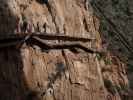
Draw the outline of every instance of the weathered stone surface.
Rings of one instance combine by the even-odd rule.
[[[109,100],[110,96],[114,100],[121,100],[120,94],[121,88],[128,86],[128,82],[127,77],[125,71],[125,65],[118,60],[113,62],[113,58],[114,59],[110,53],[102,57],[96,54],[91,54],[81,51],[78,53],[74,53],[69,50],[47,50],[43,52],[39,49],[27,46],[25,48],[21,48],[20,50],[12,48],[8,48],[5,50],[0,50],[0,96],[0,100]],[[97,18],[93,14],[91,6],[85,6],[90,3],[85,0],[48,0],[48,4],[38,2],[38,0],[2,0],[1,7],[4,7],[4,3],[10,11],[6,11],[6,9],[1,9],[0,14],[4,14],[4,21],[2,16],[0,16],[0,22],[3,21],[0,25],[0,29],[1,35],[5,34],[6,35],[10,32],[11,35],[15,30],[18,16],[22,22],[22,16],[25,16],[29,23],[33,23],[36,29],[37,23],[39,23],[40,31],[43,31],[43,24],[46,23],[46,32],[55,34],[58,33],[65,35],[80,37],[96,38],[96,41],[91,42],[86,44],[87,47],[101,49],[101,41],[100,36],[98,31],[99,27],[99,22]],[[11,13],[12,17],[8,15]],[[62,42],[60,41],[53,41],[56,42]],[[120,88],[120,91],[117,89]]]
[[[90,3],[92,4],[94,9],[93,9],[95,13],[99,18],[101,22],[100,30],[102,34],[102,35],[108,43],[108,49],[112,50],[113,51],[115,55],[119,56],[120,59],[126,63],[127,63],[128,69],[127,67],[128,75],[129,79],[131,84],[130,84],[132,88],[132,74],[133,60],[132,56],[133,52],[133,44],[132,46],[133,38],[133,33],[132,35],[133,29],[133,11],[132,13],[133,5],[132,7],[133,1],[129,0],[94,0]]]

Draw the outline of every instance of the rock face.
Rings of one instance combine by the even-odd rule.
[[[131,5],[133,4],[133,2],[129,0],[110,0],[106,1],[100,0],[94,0],[94,2],[91,2],[96,13],[101,19],[101,27],[100,29],[106,39],[107,37],[108,39],[110,50],[113,46],[113,50],[119,52],[119,55],[123,55],[127,57],[125,58],[123,57],[124,60],[130,60],[128,61],[132,66],[132,63],[130,63],[132,59],[133,47],[132,44],[133,39],[132,32],[132,26],[133,8]]]
[[[106,41],[108,41],[108,49],[112,50],[115,54],[115,55],[119,56],[121,60],[127,63],[128,76],[130,81],[131,89],[132,87],[132,75],[133,69],[132,71],[133,63],[133,44],[132,46],[133,38],[133,33],[132,35],[133,29],[133,5],[132,7],[133,1],[129,0],[106,0],[108,1],[100,0],[93,0],[91,3],[94,9],[95,14],[100,17],[101,25],[100,30],[104,38],[106,38]]]
[[[29,46],[25,46],[25,48],[15,49],[17,48],[11,48],[1,49],[0,52],[0,100],[111,100],[126,100],[127,96],[125,95],[128,88],[128,81],[127,76],[125,70],[125,65],[116,57],[111,53],[107,51],[106,55],[102,56],[98,54],[94,54],[88,53],[81,51],[78,53],[74,53],[69,50],[51,50],[42,52],[40,49],[34,48]],[[46,32],[50,34],[63,35],[73,36],[78,37],[95,38],[96,40],[89,43],[83,44],[89,48],[101,49],[101,39],[98,31],[99,29],[99,21],[93,13],[92,8],[89,2],[84,0],[50,0],[46,1],[36,0],[1,0],[0,7],[1,7],[0,12],[0,35],[19,34],[15,32],[17,25],[17,19],[20,18],[20,21],[23,22],[23,17],[31,24],[33,25],[33,31],[36,31],[37,23],[39,26],[39,31],[42,32],[44,31],[43,26],[46,22]],[[46,41],[48,42],[59,43],[63,41]]]

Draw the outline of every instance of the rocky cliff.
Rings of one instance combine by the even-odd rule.
[[[124,100],[128,99],[127,91],[129,87],[128,83],[127,74],[125,70],[126,65],[117,58],[114,54],[105,49],[106,54],[102,55],[89,53],[79,50],[75,53],[68,49],[56,50],[42,50],[36,45],[32,47],[26,44],[23,48],[14,48],[10,47],[8,48],[0,49],[0,100]],[[30,24],[34,25],[32,31],[36,33],[36,27],[40,26],[39,27],[39,31],[43,34],[47,33],[54,35],[59,35],[72,36],[76,37],[91,38],[95,40],[83,44],[88,48],[101,50],[103,48],[102,43],[102,39],[99,30],[100,22],[98,18],[94,15],[93,11],[94,11],[90,4],[90,2],[86,0],[22,0],[0,0],[0,31],[1,38],[3,35],[16,34],[22,34],[20,33],[16,33],[17,21],[18,17],[22,23],[23,21],[23,16]],[[62,43],[63,41],[55,40],[57,41],[45,41],[51,43]],[[46,28],[45,32],[43,26],[46,22]]]
[[[100,0],[95,0],[91,1],[91,4],[95,13],[97,17],[99,17],[101,23],[100,30],[102,36],[108,44],[108,49],[114,52],[112,53],[116,55],[127,64],[127,66],[126,68],[128,73],[128,77],[130,82],[130,86],[132,89],[132,80],[133,56],[133,44],[132,46],[133,38],[133,33],[132,35],[133,27],[132,29],[133,23],[133,5],[132,7],[133,1],[129,0],[106,0],[108,1]]]

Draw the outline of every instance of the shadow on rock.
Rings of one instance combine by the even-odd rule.
[[[20,50],[13,47],[9,47],[11,48],[6,48],[0,49],[0,100],[41,100],[37,97],[37,93],[31,90],[28,86],[26,82],[26,78],[23,71],[23,63]],[[14,15],[9,6],[9,1],[11,0],[2,0],[0,4],[0,35],[4,35],[13,34],[14,31],[16,26],[16,20],[17,16]]]

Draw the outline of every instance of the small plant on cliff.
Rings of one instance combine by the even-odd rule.
[[[112,82],[110,80],[106,79],[104,79],[104,84],[106,88],[108,91],[109,92],[113,95],[117,94],[116,93],[116,89]]]
[[[112,63],[111,59],[110,59],[105,56],[98,54],[96,54],[96,58],[100,61],[102,59],[103,59],[106,65],[111,65]]]
[[[112,63],[113,62],[109,59],[107,58],[105,59],[104,60],[106,65],[111,65]]]
[[[102,55],[98,54],[96,54],[96,58],[100,61],[102,59]]]

